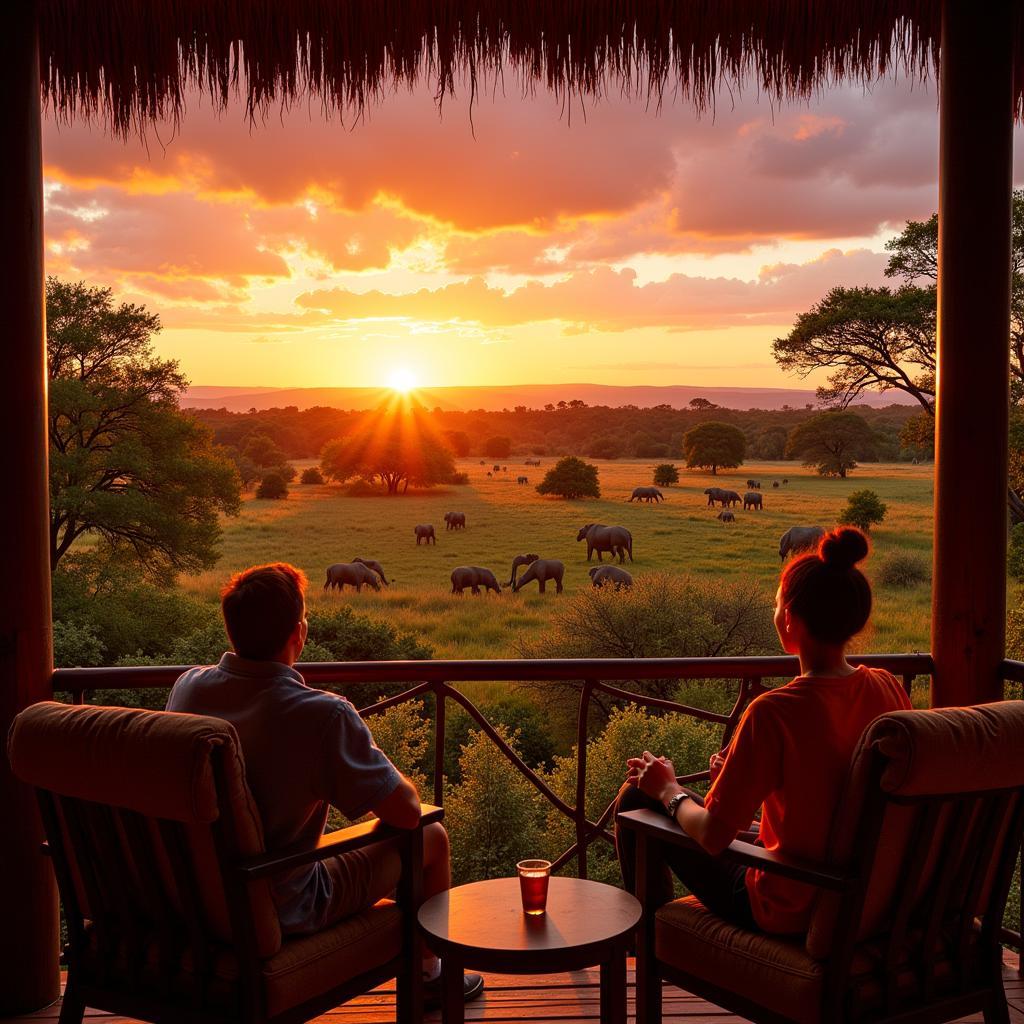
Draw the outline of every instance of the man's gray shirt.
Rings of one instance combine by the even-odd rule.
[[[353,821],[370,811],[395,790],[401,776],[376,743],[352,704],[344,698],[307,686],[300,673],[281,663],[250,660],[225,652],[218,665],[194,668],[178,678],[168,698],[167,710],[212,716],[231,722],[239,735],[246,768],[247,781],[261,815],[267,849],[272,851],[295,845],[314,846],[325,829],[329,804]],[[319,862],[274,879],[273,891],[284,933],[318,931],[331,899],[331,876]]]

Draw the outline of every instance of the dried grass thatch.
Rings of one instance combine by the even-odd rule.
[[[659,103],[664,97],[688,100],[700,111],[713,103],[717,88],[754,85],[775,100],[807,97],[820,87],[842,80],[868,83],[889,72],[924,78],[937,68],[940,15],[938,0],[40,0],[44,100],[59,119],[101,119],[119,135],[182,115],[186,95],[200,88],[220,107],[237,95],[254,117],[264,116],[274,104],[319,101],[326,114],[357,112],[392,89],[424,80],[434,83],[439,101],[464,79],[474,89],[500,78],[528,90],[541,85],[561,95],[598,97],[613,90]],[[1024,24],[1018,12],[1016,111],[1024,112]]]

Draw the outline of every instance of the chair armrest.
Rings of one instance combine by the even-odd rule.
[[[766,850],[761,846],[735,839],[719,856],[725,860],[833,891],[843,891],[855,883],[856,877],[836,867],[811,863]],[[651,810],[642,809],[618,814],[615,824],[626,827],[656,842],[695,849],[704,849],[665,814]]]
[[[388,839],[408,837],[424,826],[442,820],[444,815],[443,808],[430,805],[421,805],[421,819],[416,829],[410,830],[395,828],[375,818],[349,827],[324,834],[314,847],[266,853],[239,863],[234,867],[246,880],[253,880],[366,847]]]

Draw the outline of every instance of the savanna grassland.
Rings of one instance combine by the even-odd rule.
[[[932,525],[932,466],[901,463],[865,465],[847,479],[824,479],[796,463],[751,462],[716,476],[682,469],[679,485],[663,489],[667,500],[659,506],[626,502],[634,486],[651,482],[652,464],[649,460],[598,461],[602,499],[572,502],[539,496],[534,488],[554,459],[543,459],[539,470],[516,458],[506,461],[507,471],[489,478],[477,459],[463,459],[457,466],[469,475],[470,484],[396,496],[349,496],[340,485],[291,485],[289,498],[275,502],[246,496],[240,516],[224,520],[223,554],[217,567],[199,576],[182,578],[181,587],[213,602],[227,574],[254,563],[276,560],[292,561],[309,575],[311,607],[335,607],[344,601],[369,616],[387,619],[401,629],[418,633],[433,646],[437,658],[496,658],[517,656],[519,639],[542,630],[560,600],[551,586],[542,596],[534,584],[518,593],[452,596],[448,575],[455,566],[467,564],[490,567],[504,584],[508,581],[512,557],[525,551],[564,561],[566,593],[589,586],[585,545],[575,540],[579,527],[590,522],[625,525],[634,536],[634,576],[654,569],[735,579],[752,576],[773,594],[779,571],[778,539],[791,525],[833,525],[852,490],[871,488],[889,506],[886,520],[872,530],[873,551],[865,571],[896,550],[930,558]],[[876,587],[876,608],[871,631],[857,641],[861,651],[906,652],[929,649],[929,585],[925,583],[908,588]],[[358,556],[378,559],[394,583],[382,592],[322,591],[326,565]],[[743,493],[748,477],[762,481],[765,511],[736,512],[735,524],[722,524],[706,506],[705,486],[723,486]],[[437,545],[416,547],[412,528],[418,523],[435,524]],[[467,530],[446,533],[442,516],[449,510],[466,512]],[[786,478],[789,484],[773,490],[772,481]],[[529,486],[515,483],[518,475],[529,476]]]

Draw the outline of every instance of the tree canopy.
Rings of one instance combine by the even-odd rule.
[[[803,422],[793,429],[789,437],[786,448],[787,457],[802,459],[805,465],[816,467],[820,475],[845,478],[850,470],[856,468],[858,459],[870,458],[873,454],[874,436],[870,427],[863,418],[854,413],[841,411],[826,411]]]
[[[654,469],[653,482],[657,487],[670,486],[679,482],[679,472],[676,466],[670,463],[663,463],[657,465]]]
[[[866,390],[902,390],[931,413],[935,396],[935,289],[907,285],[895,290],[888,287],[835,287],[808,311],[800,314],[788,336],[773,341],[773,354],[780,367],[805,376],[824,367],[831,370],[827,385],[818,388],[818,398],[825,404],[845,408]]]
[[[715,475],[718,468],[732,468],[741,465],[745,457],[746,445],[746,438],[742,430],[732,424],[715,421],[710,421],[697,425],[686,432],[682,440],[683,454],[689,467],[698,467],[708,469]]]
[[[450,482],[456,473],[451,450],[433,428],[423,408],[416,405],[398,406],[386,403],[380,407],[366,414],[358,421],[350,434],[327,443],[321,453],[321,470],[325,477],[341,482],[356,478],[379,482],[385,485],[389,494],[405,493],[410,485],[427,487]]]
[[[547,472],[543,480],[535,489],[542,495],[553,494],[569,499],[577,499],[585,497],[600,498],[600,489],[598,481],[598,468],[574,456],[568,456],[559,460],[554,467]]]
[[[116,305],[111,290],[50,278],[46,284],[49,396],[49,456],[51,567],[55,568],[79,538],[90,533],[162,576],[211,567],[218,560],[219,513],[236,514],[239,508],[239,477],[231,461],[213,444],[211,430],[178,409],[178,397],[188,384],[175,361],[155,357],[150,338],[160,330],[159,316],[129,302]]]

